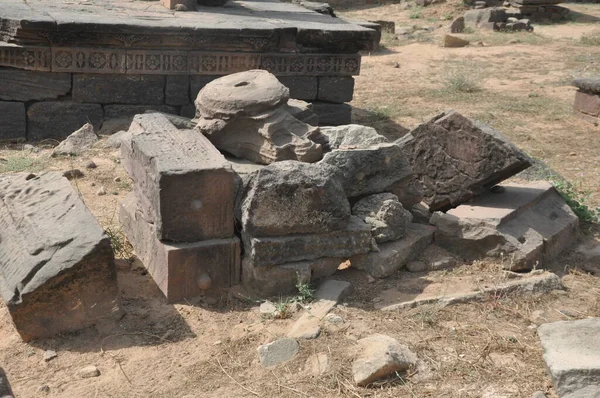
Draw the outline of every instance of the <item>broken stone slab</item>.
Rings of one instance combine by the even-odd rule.
[[[375,334],[362,339],[357,342],[358,354],[352,365],[352,371],[355,384],[364,387],[378,380],[394,375],[399,372],[405,372],[411,367],[416,365],[418,358],[407,346],[400,344],[397,340],[385,335]]]
[[[330,149],[350,148],[348,149],[359,148],[364,148],[369,146],[389,142],[386,138],[378,133],[374,128],[356,124],[352,124],[348,125],[321,127],[321,133],[327,137]]]
[[[288,337],[303,339],[313,339],[318,337],[321,330],[319,325],[321,321],[337,304],[345,296],[350,293],[352,286],[349,282],[330,279],[322,283],[316,291],[314,296],[315,300],[310,305],[310,309],[303,313],[299,319],[294,323],[288,333]]]
[[[288,113],[297,119],[303,122],[312,126],[318,126],[319,122],[317,114],[313,110],[313,105],[307,102],[295,99],[289,99],[287,104],[285,108]]]
[[[370,227],[357,217],[351,216],[348,225],[343,229],[317,234],[301,234],[273,237],[255,237],[243,232],[242,237],[244,243],[245,253],[253,267],[265,267],[297,261],[312,260],[323,257],[340,257],[347,258],[358,253],[366,253],[370,251],[373,245]]]
[[[192,242],[209,239],[228,238],[233,236],[234,217],[233,212],[234,188],[234,174],[229,164],[220,152],[203,136],[194,130],[178,130],[162,113],[136,115],[129,130],[132,139],[121,146],[122,164],[134,181],[134,189],[148,220],[156,224],[156,231],[158,239],[182,242]]]
[[[467,46],[470,42],[467,40],[454,36],[446,34],[447,35],[444,35],[443,43],[443,47],[450,48],[458,48]]]
[[[497,131],[487,126],[473,122],[455,111],[449,111],[436,116],[412,130],[409,137],[397,141],[407,153],[414,173],[424,190],[424,202],[429,205],[430,211],[445,210],[460,204],[504,180],[529,167],[533,161]]]
[[[169,304],[200,295],[210,289],[226,288],[239,283],[240,267],[240,246],[239,239],[235,237],[224,239],[213,239],[190,243],[172,243],[160,241],[155,231],[156,226],[145,219],[143,213],[138,209],[135,195],[131,192],[120,205],[119,218],[125,234],[131,243],[135,252],[167,299]]]
[[[504,258],[505,267],[514,271],[538,268],[561,253],[578,236],[578,218],[550,183],[543,181],[538,181],[525,184],[503,184],[503,191],[498,193],[490,192],[445,213],[435,212],[430,222],[439,228],[434,239],[438,245],[469,260],[485,257]]]
[[[90,148],[98,141],[98,137],[95,132],[93,125],[87,123],[70,135],[56,147],[52,151],[52,156],[65,155],[80,155]]]
[[[560,278],[555,274],[548,272],[541,272],[531,276],[509,281],[497,286],[481,289],[478,291],[463,293],[457,293],[439,296],[440,295],[433,296],[423,295],[410,300],[384,306],[378,309],[385,311],[392,311],[406,309],[428,304],[438,304],[443,306],[485,300],[490,297],[506,296],[512,294],[516,295],[525,294],[541,294],[550,292],[556,290],[563,290],[564,288]]]
[[[406,234],[406,228],[411,222],[413,217],[411,213],[403,208],[402,204],[398,200],[397,196],[390,193],[384,193],[367,196],[355,203],[352,209],[352,214],[360,218],[371,226],[371,230],[373,237],[378,244],[389,241],[400,239]]]
[[[297,234],[324,233],[345,228],[350,218],[350,206],[340,183],[332,176],[335,172],[331,166],[310,164],[293,161],[282,161],[262,168],[250,176],[247,192],[241,204],[241,220],[243,231],[255,237],[266,236],[279,236]]]
[[[263,164],[269,164],[276,161],[289,160],[296,160],[312,163],[322,158],[322,146],[317,142],[320,136],[319,129],[302,122],[290,114],[285,107],[289,98],[289,90],[279,82],[275,76],[264,70],[251,70],[246,72],[235,73],[212,81],[202,88],[195,102],[198,118],[197,129],[209,138],[216,147],[235,156]]]
[[[259,296],[265,297],[293,293],[297,291],[298,284],[307,284],[314,281],[328,277],[334,274],[342,262],[342,258],[336,258],[324,257],[315,260],[303,261],[282,264],[269,267],[254,267],[246,257],[242,261],[242,279],[243,283]]]
[[[555,322],[540,325],[537,330],[544,352],[543,358],[557,394],[562,398],[575,398],[594,397],[598,396],[600,389],[600,347],[597,342],[600,334],[600,318],[589,318],[580,320]]]
[[[292,338],[284,338],[262,345],[257,349],[261,365],[264,367],[272,367],[289,361],[295,357],[298,352],[300,347],[297,341]]]
[[[382,143],[370,146],[351,149],[341,147],[325,154],[319,164],[327,164],[335,167],[335,176],[341,182],[347,197],[353,197],[386,192],[390,186],[413,174],[408,159],[400,146],[393,143]]]
[[[117,286],[114,258],[109,239],[68,181],[60,172],[46,172],[36,176],[28,173],[9,174],[0,176],[0,277],[0,291],[18,332],[24,341],[50,337],[63,332],[78,330],[95,324],[101,320],[120,316],[121,312],[119,290]]]
[[[383,243],[378,245],[379,251],[355,255],[349,259],[353,267],[365,271],[377,278],[383,278],[391,276],[404,266],[410,261],[416,258],[427,246],[433,242],[433,235],[436,229],[432,226],[420,224],[409,224],[406,229],[406,234],[404,238],[395,241]]]

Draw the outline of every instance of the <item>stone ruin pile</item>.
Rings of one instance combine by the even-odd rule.
[[[524,31],[533,32],[534,28],[531,24],[530,19],[526,18],[518,11],[501,7],[490,7],[492,8],[476,9],[467,11],[464,16],[459,17],[452,22],[449,29],[453,33],[462,33],[466,28],[475,29],[490,30],[504,32]]]
[[[506,11],[509,18],[514,18],[518,20],[528,19],[535,22],[560,21],[565,20],[569,12],[569,9],[557,5],[564,2],[563,0],[507,0],[503,1],[499,0],[465,0],[465,4],[477,10],[492,8],[497,10],[502,8]],[[511,20],[509,21],[491,21],[489,22],[508,23],[515,23]],[[524,29],[513,29],[516,30],[526,30]],[[502,30],[512,30],[508,28]]]
[[[306,283],[332,275],[344,263],[380,278],[392,275],[421,253],[433,242],[469,260],[485,257],[510,258],[505,267],[516,271],[538,268],[569,245],[578,230],[578,219],[549,183],[496,185],[530,166],[532,160],[498,132],[485,125],[478,124],[453,111],[440,114],[392,143],[372,128],[358,125],[318,128],[306,123],[315,117],[305,103],[289,101],[289,92],[269,72],[253,70],[215,80],[198,93],[195,123],[177,121],[159,113],[136,115],[121,146],[122,164],[133,180],[133,191],[120,205],[120,218],[125,234],[169,303],[242,283],[264,297],[293,291],[298,282]],[[89,326],[103,317],[118,316],[120,311],[113,260],[108,239],[66,180],[53,172],[37,176],[17,174],[0,177],[0,288],[19,332],[25,340]]]

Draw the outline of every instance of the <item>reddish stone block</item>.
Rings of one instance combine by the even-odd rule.
[[[577,91],[575,96],[574,109],[579,112],[596,117],[600,115],[600,96],[586,93],[581,91]]]

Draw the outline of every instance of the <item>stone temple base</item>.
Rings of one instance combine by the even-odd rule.
[[[63,0],[0,0],[0,141],[56,139],[65,137],[89,121],[99,130],[107,119],[127,117],[151,109],[188,116],[194,116],[193,100],[204,85],[220,76],[252,69],[263,69],[272,72],[290,89],[291,97],[316,103],[315,110],[325,124],[341,124],[350,122],[350,108],[346,103],[352,100],[354,76],[360,73],[360,51],[372,49],[377,31],[311,11],[297,5],[265,0],[230,2],[219,8],[198,6],[196,11],[176,12],[166,9],[161,3],[133,2],[122,0],[91,0],[82,6]]]

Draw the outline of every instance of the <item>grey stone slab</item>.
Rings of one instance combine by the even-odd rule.
[[[189,76],[185,75],[171,75],[166,77],[165,94],[165,103],[169,105],[180,106],[186,105],[190,104],[190,80]]]
[[[49,138],[60,139],[64,138],[80,128],[87,123],[91,123],[97,131],[100,129],[103,119],[103,110],[101,105],[97,104],[82,104],[71,102],[48,101],[35,103],[28,108],[27,113],[27,136],[28,140],[41,140]]]
[[[595,94],[600,93],[600,79],[586,78],[577,78],[572,81],[572,85],[580,89],[581,91]]]
[[[290,361],[298,352],[300,348],[298,342],[294,339],[288,338],[284,338],[261,346],[257,349],[261,365],[264,367],[271,367]]]
[[[94,324],[101,319],[118,315],[120,311],[119,290],[117,286],[114,257],[108,237],[67,180],[60,172],[47,172],[36,176],[26,173],[11,174],[0,176],[0,275],[0,292],[8,308],[18,332],[25,341],[37,338],[46,338],[63,332],[77,330]]]
[[[352,101],[354,88],[354,78],[350,77],[323,76],[318,78],[318,93],[317,100],[322,101],[337,103],[343,103]]]
[[[319,119],[319,126],[336,126],[350,124],[352,120],[352,108],[350,105],[316,101],[312,101],[313,109]]]
[[[310,76],[282,76],[277,79],[290,90],[290,98],[302,100],[316,100],[318,92],[318,78]]]
[[[165,77],[158,75],[137,75],[103,74],[73,74],[73,82],[72,97],[74,101],[86,103],[116,104],[160,104],[164,103],[165,97]]]
[[[560,398],[589,398],[600,397],[600,346],[598,342],[600,335],[600,318],[590,318],[573,321],[565,321],[542,324],[538,329],[538,333],[544,352],[543,357],[557,393]]]
[[[369,225],[356,217],[350,217],[350,221],[346,229],[318,234],[301,234],[278,237],[254,237],[242,232],[242,235],[246,255],[254,267],[266,267],[283,263],[316,259],[322,257],[349,257],[354,254],[361,253],[367,253],[372,248],[372,239]]]
[[[41,100],[54,99],[67,94],[71,91],[71,74],[67,73],[57,73],[19,70],[19,69],[0,68],[0,96],[0,100],[13,101],[37,101]]]
[[[26,139],[27,128],[26,119],[25,104],[20,102],[16,102],[0,101],[0,141],[18,141]]]
[[[148,214],[156,224],[158,239],[185,242],[229,237],[233,236],[233,226],[234,174],[229,164],[216,148],[201,134],[194,130],[178,130],[164,115],[157,113],[150,113],[142,115],[136,115],[129,130],[132,135],[131,141],[121,145],[122,164],[134,181],[134,188],[144,207],[149,209]]]
[[[221,239],[213,239],[189,243],[178,243],[161,241],[157,238],[156,225],[147,221],[139,207],[138,201],[132,192],[121,202],[119,210],[119,220],[123,227],[124,232],[134,248],[135,252],[167,299],[171,303],[198,296],[209,290],[226,288],[239,283],[240,275],[240,240],[236,237]]]
[[[356,255],[350,258],[352,267],[363,270],[378,278],[382,278],[391,276],[424,251],[427,246],[433,242],[433,234],[437,228],[431,226],[415,223],[407,225],[405,237],[399,240],[383,243],[378,245],[379,251]]]

